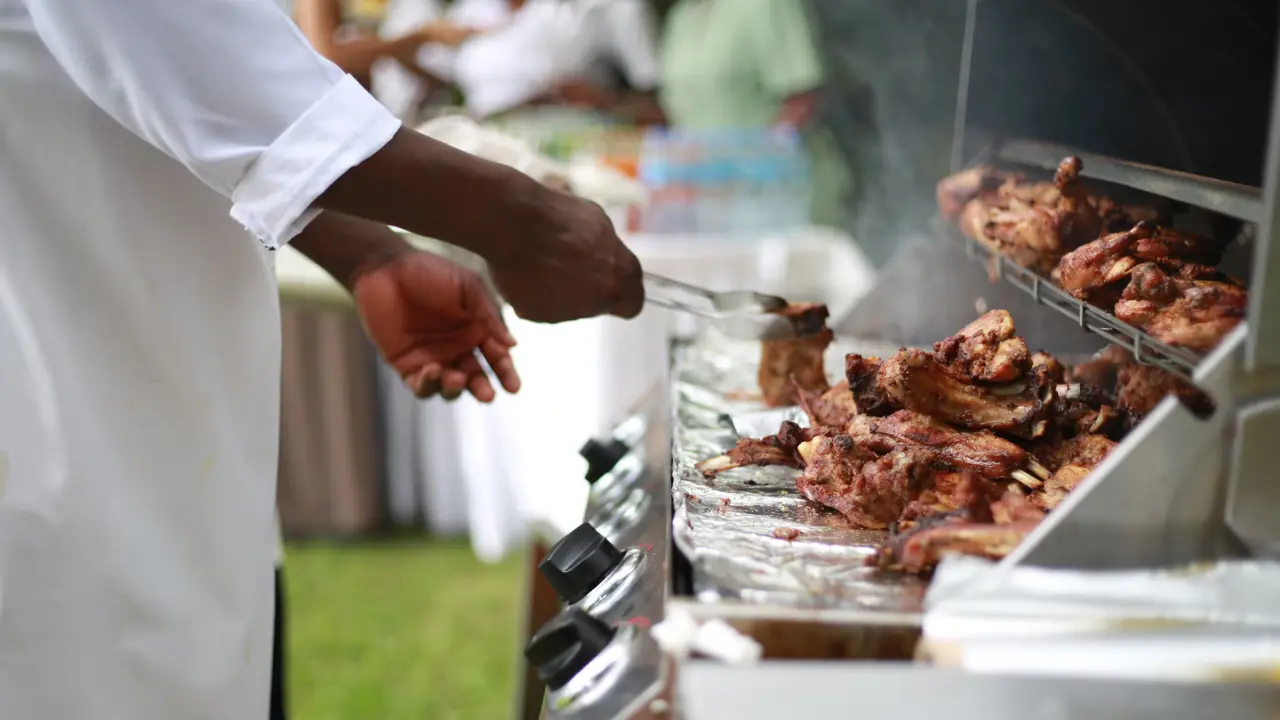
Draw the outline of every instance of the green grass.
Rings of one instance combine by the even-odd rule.
[[[509,717],[512,710],[518,622],[522,584],[519,558],[494,566],[478,563],[466,544],[413,539],[343,545],[313,544],[289,546],[286,557],[290,703],[292,720],[491,720]]]

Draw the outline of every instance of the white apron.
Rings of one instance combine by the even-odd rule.
[[[0,0],[0,315],[0,370],[25,373],[0,376],[0,717],[4,720],[258,720],[267,718],[273,609],[274,507],[278,431],[280,327],[271,255],[263,246],[284,243],[305,225],[310,204],[336,177],[383,145],[399,124],[337,69],[317,56],[270,0],[82,3],[77,0]]]

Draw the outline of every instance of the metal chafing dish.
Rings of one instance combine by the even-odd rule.
[[[724,416],[742,433],[781,419],[734,399],[751,385],[758,353],[732,342],[675,342],[670,382],[637,411],[645,426],[644,440],[621,444],[644,448],[643,459],[616,463],[596,485],[588,517],[607,518],[628,507],[629,524],[607,526],[620,547],[640,547],[647,559],[632,585],[644,606],[606,637],[577,636],[598,645],[600,664],[582,663],[589,688],[560,684],[543,702],[526,702],[525,717],[579,718],[741,718],[887,712],[897,717],[1023,718],[1044,717],[1276,717],[1280,687],[1251,677],[1109,679],[982,673],[911,663],[925,622],[920,582],[871,576],[858,562],[878,540],[874,533],[853,530],[797,501],[793,484],[768,470],[738,475],[736,480],[708,482],[690,472],[692,463],[723,450],[733,438]],[[1247,321],[1203,358],[1163,346],[1104,312],[1071,301],[1050,285],[997,258],[999,283],[989,284],[983,250],[942,233],[903,241],[908,248],[882,272],[879,286],[838,325],[834,355],[933,343],[970,319],[975,302],[1011,309],[1028,344],[1066,355],[1093,351],[1109,342],[1125,345],[1142,359],[1189,377],[1213,398],[1217,410],[1208,418],[1198,418],[1167,398],[997,570],[1009,572],[1036,566],[1094,571],[1123,568],[1160,568],[1236,557],[1275,560],[1280,550],[1280,484],[1276,483],[1280,425],[1280,85],[1273,91],[1265,169],[1259,188],[1210,179],[968,127],[975,46],[1001,41],[999,32],[984,33],[984,14],[1011,4],[1000,0],[968,0],[956,117],[953,170],[980,159],[1027,168],[1050,167],[1067,153],[1085,157],[1085,176],[1245,221],[1240,250],[1248,254],[1251,298]],[[656,651],[651,626],[674,613],[724,622],[758,642],[764,660],[741,666],[700,659],[665,660]],[[1045,1],[1070,23],[1089,23],[1079,3]],[[567,612],[553,603],[543,610],[564,625]],[[533,667],[526,697],[542,697]]]

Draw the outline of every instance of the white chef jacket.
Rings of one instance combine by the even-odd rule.
[[[64,463],[48,463],[40,444],[20,443],[36,423],[26,408],[0,405],[0,452],[9,468],[0,499],[0,719],[9,720],[249,720],[268,717],[273,607],[274,504],[279,422],[280,324],[270,249],[289,241],[312,216],[311,204],[337,177],[387,143],[400,124],[352,80],[316,53],[273,0],[110,0],[0,0],[0,261],[8,304],[0,323],[26,317],[23,332],[0,332],[0,343],[19,335],[50,385],[56,427],[43,426],[43,437],[65,450]]]

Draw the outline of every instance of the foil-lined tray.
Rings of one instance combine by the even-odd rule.
[[[695,467],[697,463],[731,449],[739,437],[758,437],[774,433],[785,418],[808,424],[799,408],[767,409],[758,398],[759,343],[705,336],[673,347],[671,382],[672,400],[674,541],[692,565],[694,589],[701,601],[726,601],[802,608],[921,613],[926,583],[918,578],[881,572],[866,564],[887,533],[852,527],[841,514],[806,500],[795,488],[796,470],[776,467],[738,468],[707,479]],[[842,373],[847,352],[886,357],[900,348],[882,343],[838,339],[828,350],[825,368],[833,381]]]

